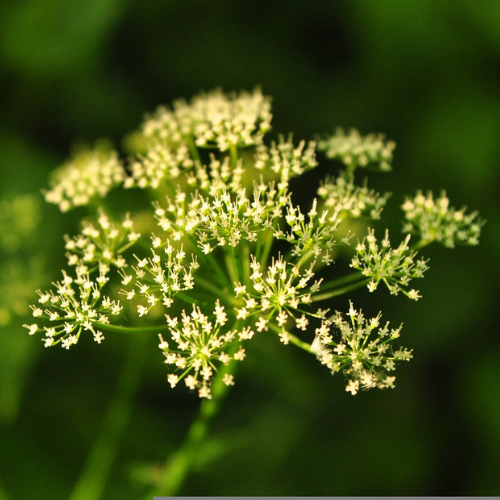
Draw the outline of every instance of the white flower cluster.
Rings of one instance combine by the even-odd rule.
[[[147,138],[156,137],[168,140],[172,143],[180,143],[188,138],[192,138],[197,147],[217,147],[221,152],[226,151],[233,147],[245,147],[260,144],[263,136],[270,128],[270,123],[272,118],[270,99],[262,95],[261,90],[256,90],[252,93],[245,92],[225,94],[218,89],[209,93],[196,96],[190,103],[180,100],[174,103],[173,111],[162,107],[143,124],[143,133]]]
[[[103,263],[107,265],[113,265],[119,268],[127,267],[127,263],[122,254],[138,240],[141,235],[134,231],[134,224],[128,213],[120,224],[113,222],[101,209],[97,222],[97,227],[89,221],[82,221],[83,228],[80,234],[72,238],[65,236],[66,242],[65,248],[69,251],[66,255],[70,266],[77,265],[83,263],[87,265],[92,264]]]
[[[233,200],[229,192],[225,192],[220,196],[216,196],[211,200],[199,197],[199,206],[195,212],[196,221],[192,220],[192,228],[196,228],[199,244],[205,254],[215,249],[213,245],[236,247],[242,239],[252,242],[257,240],[258,233],[263,227],[263,222],[264,211],[252,208],[248,199],[243,192]]]
[[[211,153],[208,167],[202,164],[197,162],[194,169],[186,174],[187,183],[190,187],[198,189],[202,192],[210,196],[222,195],[226,191],[236,193],[240,192],[244,189],[243,182],[243,176],[246,170],[243,169],[241,159],[236,166],[232,164],[229,156],[222,158],[218,158]]]
[[[233,330],[222,333],[222,328],[226,323],[228,319],[223,307],[217,299],[213,312],[214,320],[210,321],[208,317],[202,313],[199,307],[194,305],[191,313],[182,312],[181,319],[165,315],[174,346],[172,347],[159,334],[160,340],[159,348],[163,351],[165,358],[165,364],[172,366],[176,371],[180,371],[180,375],[172,373],[168,376],[168,381],[173,388],[183,379],[187,387],[192,390],[197,389],[200,397],[210,399],[212,378],[220,365],[228,365],[231,360],[242,361],[245,356],[245,351],[241,345],[242,340],[251,339],[254,333],[249,326],[239,330]],[[233,375],[226,374],[223,380],[226,385],[234,385]]]
[[[301,310],[300,307],[312,303],[312,294],[318,292],[322,280],[316,280],[311,286],[310,281],[314,276],[313,268],[314,263],[303,273],[298,266],[287,263],[281,254],[277,259],[273,258],[270,266],[263,273],[261,264],[253,255],[250,266],[252,273],[250,277],[253,289],[247,290],[246,286],[240,283],[235,284],[235,296],[241,296],[244,301],[244,306],[236,308],[237,318],[245,320],[249,317],[258,316],[256,327],[257,331],[269,330],[268,323],[274,320],[280,329],[280,339],[285,344],[289,343],[288,331],[294,326],[301,330],[306,330],[309,323],[308,316],[323,317],[321,310],[315,314]],[[289,320],[294,320],[291,324]]]
[[[410,350],[405,349],[393,350],[391,342],[399,338],[402,326],[396,329],[389,329],[389,322],[380,328],[381,314],[374,318],[368,319],[362,313],[355,310],[351,301],[347,319],[339,312],[331,319],[323,321],[320,327],[316,331],[316,337],[310,348],[317,356],[321,363],[327,366],[333,374],[342,371],[348,380],[346,390],[354,395],[361,389],[380,388],[394,388],[395,377],[386,374],[395,369],[395,363],[399,361],[409,361],[412,356]]]
[[[54,172],[52,179],[52,189],[44,193],[46,202],[58,205],[62,212],[66,212],[74,207],[87,205],[94,197],[105,197],[111,189],[123,182],[126,176],[125,171],[117,156],[116,152],[96,149],[80,151],[68,162]]]
[[[256,159],[254,167],[262,171],[270,170],[279,176],[281,183],[288,185],[289,179],[302,175],[305,172],[316,167],[318,163],[316,159],[316,143],[312,141],[306,145],[306,141],[301,141],[298,146],[294,146],[291,135],[285,142],[284,136],[280,136],[278,144],[273,141],[270,147],[262,144],[257,147]]]
[[[96,342],[100,344],[104,337],[101,331],[96,328],[96,324],[108,324],[110,316],[117,316],[122,310],[120,303],[102,294],[101,290],[108,280],[109,267],[104,264],[99,264],[99,276],[94,280],[90,278],[88,269],[85,265],[81,264],[75,268],[76,277],[72,277],[63,271],[63,280],[55,283],[56,292],[51,291],[43,293],[38,292],[40,296],[39,305],[32,306],[33,315],[38,321],[43,320],[48,321],[50,326],[40,327],[36,323],[29,325],[24,325],[31,335],[41,331],[45,331],[44,343],[46,347],[59,344],[66,349],[78,342],[82,331],[91,331]]]
[[[419,235],[422,240],[428,243],[436,241],[452,249],[456,244],[473,245],[478,245],[481,228],[484,223],[478,216],[477,211],[467,215],[464,208],[457,210],[449,206],[449,200],[444,191],[439,198],[434,199],[431,191],[426,196],[419,190],[413,198],[407,198],[402,206],[405,216],[404,232]]]
[[[155,189],[159,187],[162,181],[164,181],[178,178],[184,170],[188,170],[195,165],[188,148],[184,143],[174,149],[165,142],[161,142],[158,140],[151,143],[145,153],[139,156],[130,163],[129,167],[131,175],[124,181],[124,188],[138,187],[143,189],[149,187]]]
[[[371,134],[362,137],[357,130],[351,129],[347,135],[342,128],[338,128],[335,134],[324,140],[318,142],[318,150],[324,151],[327,157],[331,159],[337,159],[344,163],[352,172],[356,167],[370,168],[374,168],[381,171],[389,171],[392,169],[391,164],[395,147],[395,143],[391,141],[385,141],[385,137],[381,134],[377,135]]]
[[[268,185],[257,185],[254,192],[253,200],[246,198],[245,189],[240,189],[236,194],[224,190],[219,194],[205,196],[195,193],[188,198],[185,192],[178,191],[174,199],[167,197],[167,205],[164,209],[157,203],[155,213],[159,225],[166,233],[167,237],[176,240],[180,240],[184,234],[193,235],[197,237],[197,246],[202,253],[207,254],[212,252],[215,248],[224,246],[237,247],[242,240],[249,242],[255,242],[263,230],[272,228],[274,219],[281,215],[282,204],[288,201],[288,198],[279,197],[273,187]]]
[[[53,188],[45,197],[65,211],[106,195],[115,186],[148,188],[154,209],[136,215],[142,231],[158,226],[150,241],[142,241],[132,266],[125,252],[141,238],[128,214],[118,223],[101,210],[95,222],[85,221],[80,235],[65,238],[68,262],[76,276],[63,273],[63,280],[54,284],[57,290],[42,294],[32,314],[49,326],[25,325],[30,334],[45,332],[45,346],[61,343],[66,349],[77,342],[83,330],[91,331],[97,343],[103,339],[102,331],[151,330],[153,322],[165,314],[170,335],[165,341],[160,334],[160,347],[171,370],[167,378],[172,387],[182,381],[203,398],[211,398],[211,383],[218,369],[224,372],[224,383],[233,385],[230,361],[244,359],[243,341],[253,337],[254,331],[276,333],[284,344],[291,343],[315,354],[334,373],[342,370],[349,380],[347,390],[355,395],[361,388],[393,387],[394,377],[388,375],[396,361],[411,359],[409,350],[393,351],[389,344],[399,336],[400,329],[379,328],[380,315],[369,320],[351,306],[347,320],[338,312],[327,319],[328,310],[315,305],[366,285],[372,293],[382,281],[392,294],[401,293],[416,301],[421,295],[408,284],[427,270],[427,261],[417,257],[416,250],[435,240],[447,245],[477,243],[482,223],[475,215],[451,208],[444,192],[439,199],[420,193],[404,202],[405,232],[422,237],[413,248],[409,247],[410,234],[394,249],[387,234],[378,242],[373,229],[357,244],[350,265],[352,273],[327,272],[326,266],[343,257],[340,246],[347,245],[363,223],[351,220],[364,217],[378,220],[389,196],[368,189],[367,184],[355,185],[355,169],[390,171],[395,145],[380,135],[361,136],[355,129],[347,133],[340,129],[326,140],[294,143],[291,136],[266,144],[264,138],[272,119],[270,100],[259,91],[225,94],[218,90],[184,101],[176,101],[172,108],[161,107],[147,119],[128,145],[135,151],[125,170],[115,152],[85,151],[54,173]],[[339,174],[321,183],[310,205],[296,197],[294,182],[309,182],[298,178],[317,166],[316,150],[345,164]],[[121,312],[121,304],[102,294],[103,285],[116,278],[108,287],[126,297],[127,312],[135,311],[137,327],[111,325],[109,318]],[[321,321],[312,345],[302,338]],[[130,198],[141,193],[128,192]]]
[[[182,248],[176,250],[169,242],[158,255],[154,249],[160,250],[161,241],[153,235],[153,247],[152,251],[153,257],[145,259],[136,258],[138,262],[133,268],[136,276],[135,282],[138,292],[134,290],[121,290],[129,301],[136,297],[141,297],[147,299],[147,305],[141,304],[137,305],[137,311],[140,317],[146,315],[156,304],[160,303],[166,308],[170,308],[176,295],[184,291],[191,290],[194,286],[193,272],[200,266],[194,256],[190,263],[186,263],[186,254]],[[122,284],[127,285],[132,282],[133,276],[122,272]]]
[[[291,252],[291,256],[306,257],[310,254],[317,260],[320,256],[324,264],[329,265],[333,260],[331,252],[336,242],[337,229],[341,219],[338,215],[338,211],[331,213],[327,210],[324,210],[320,217],[317,211],[317,199],[313,199],[313,204],[307,215],[307,223],[305,215],[301,212],[300,207],[294,206],[289,202],[285,219],[290,229],[289,233],[284,233],[280,229],[275,232],[275,236],[279,239],[285,239],[294,246]],[[349,245],[349,236],[346,236],[341,239],[342,244]]]
[[[344,173],[335,178],[328,178],[320,186],[318,190],[318,196],[323,199],[326,207],[330,207],[342,212],[351,218],[368,217],[372,219],[379,219],[382,211],[390,195],[389,193],[381,194],[367,188],[366,182],[361,186],[354,185],[354,176]]]
[[[392,249],[387,230],[383,240],[378,244],[373,229],[369,229],[368,234],[355,248],[356,253],[351,262],[351,267],[360,270],[364,276],[372,278],[368,286],[369,291],[374,291],[382,280],[393,295],[397,295],[400,291],[411,299],[416,300],[420,297],[417,290],[413,289],[409,291],[405,290],[412,278],[422,278],[424,273],[428,269],[427,261],[423,259],[416,260],[416,252],[410,250],[408,244],[410,235],[396,248]]]

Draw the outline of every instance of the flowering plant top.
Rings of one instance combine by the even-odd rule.
[[[429,263],[419,252],[433,241],[449,246],[478,244],[482,223],[477,214],[451,208],[444,192],[438,198],[418,192],[403,203],[403,235],[394,246],[387,230],[374,229],[390,195],[369,189],[366,180],[358,181],[360,170],[391,171],[395,144],[378,135],[364,136],[353,130],[346,134],[342,129],[316,143],[281,137],[276,141],[266,141],[271,125],[271,101],[259,91],[226,94],[217,90],[159,109],[147,118],[129,143],[136,148],[131,156],[123,158],[115,151],[98,146],[81,152],[55,172],[44,198],[64,212],[85,205],[95,216],[82,222],[81,233],[66,237],[67,267],[49,291],[39,292],[39,302],[32,306],[34,322],[25,326],[31,335],[39,335],[46,346],[60,345],[68,350],[89,332],[99,344],[108,333],[157,334],[170,386],[182,384],[203,398],[212,398],[212,380],[218,375],[226,385],[233,385],[236,362],[245,360],[245,344],[265,335],[276,335],[283,344],[292,344],[312,354],[333,373],[342,372],[346,378],[346,390],[354,395],[361,389],[393,387],[395,363],[411,359],[411,351],[398,345],[401,329],[381,324],[381,314],[369,319],[350,302],[346,313],[336,309],[335,298],[362,286],[372,293],[385,286],[390,294],[402,294],[414,301],[421,297],[412,282],[423,277]],[[301,185],[296,179],[330,159],[344,166],[318,184],[317,195],[306,204],[296,204],[293,191]],[[141,210],[103,202],[111,191],[118,188],[146,191],[152,203]]]

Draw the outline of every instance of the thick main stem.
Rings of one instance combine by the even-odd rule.
[[[200,448],[207,434],[210,422],[219,410],[222,402],[228,391],[228,387],[223,381],[224,375],[229,372],[229,367],[224,367],[219,372],[218,376],[214,381],[212,385],[212,399],[205,399],[201,402],[197,416],[190,426],[186,439],[180,449],[172,456],[167,460],[162,477],[158,484],[143,499],[148,500],[156,496],[174,496],[179,492],[194,464]]]

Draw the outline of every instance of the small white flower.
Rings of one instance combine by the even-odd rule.
[[[356,380],[350,380],[347,385],[346,387],[346,391],[351,393],[353,395],[357,394],[357,393],[359,389],[359,382]]]
[[[185,380],[185,383],[187,387],[191,390],[194,390],[197,384],[197,380],[191,375],[188,375]]]
[[[176,386],[178,382],[178,375],[174,374],[169,374],[167,378],[168,382],[172,388]]]
[[[94,341],[100,344],[104,338],[103,333],[99,331],[95,331],[93,337],[94,335]]]
[[[22,326],[26,328],[29,330],[29,335],[34,335],[38,330],[38,326],[37,324],[27,325],[26,324]]]
[[[262,332],[264,330],[268,331],[267,323],[269,322],[264,317],[260,317],[257,323],[256,324],[256,328],[258,332]]]

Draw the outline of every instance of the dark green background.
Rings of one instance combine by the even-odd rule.
[[[403,345],[414,349],[414,360],[398,368],[396,390],[362,393],[353,398],[345,392],[342,378],[332,378],[324,367],[293,347],[284,348],[269,337],[251,348],[224,408],[213,425],[213,442],[181,493],[191,495],[500,495],[500,344],[498,331],[500,119],[500,3],[496,0],[405,0],[281,1],[175,0],[4,0],[0,5],[0,194],[40,192],[49,173],[67,157],[74,140],[108,137],[117,143],[159,104],[219,86],[226,90],[252,89],[257,84],[274,99],[273,133],[293,131],[297,140],[342,127],[356,126],[362,133],[383,132],[397,143],[393,174],[371,178],[372,187],[393,192],[384,219],[396,237],[398,209],[406,192],[446,188],[453,205],[478,209],[487,221],[479,248],[429,249],[430,269],[419,287],[424,297],[416,303],[385,293],[356,292],[355,299],[370,314],[381,310],[393,325],[404,321]],[[47,349],[15,324],[27,321],[21,318],[0,331],[0,483],[6,498],[67,498],[77,478],[111,396],[128,340],[109,336],[101,347],[86,341],[69,351]],[[199,403],[191,394],[169,388],[153,338],[132,416],[123,437],[104,498],[112,500],[141,498],[144,465],[161,462],[181,442]],[[44,206],[37,242],[44,254],[47,282],[57,278],[63,258],[62,233],[71,232],[82,211],[62,217],[54,206]],[[337,307],[347,310],[347,299],[340,299]],[[6,272],[9,255],[0,270]]]

